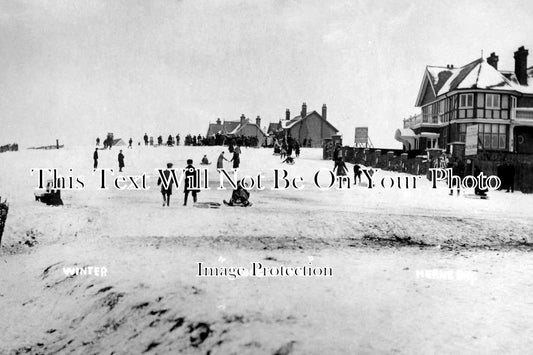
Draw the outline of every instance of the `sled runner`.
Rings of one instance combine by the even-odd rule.
[[[223,202],[226,206],[235,207],[250,207],[253,205],[250,201],[247,205],[245,205],[241,203],[231,203],[225,200],[223,200]]]
[[[220,203],[214,202],[198,202],[193,204],[194,207],[203,208],[218,208],[222,205]]]

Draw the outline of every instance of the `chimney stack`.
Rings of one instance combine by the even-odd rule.
[[[221,119],[219,118],[217,118],[216,123],[217,125],[221,125]]]
[[[322,109],[322,118],[325,120],[327,120],[327,108],[326,104],[323,104]]]
[[[499,57],[494,53],[496,52],[492,52],[488,58],[487,56],[487,63],[493,67],[497,70],[498,69],[498,65]]]
[[[286,112],[286,118],[284,119],[289,120],[290,120],[290,111],[287,107]]]
[[[306,117],[307,113],[307,106],[305,102],[302,105],[301,116],[302,118]]]
[[[258,115],[256,119],[256,124],[260,129],[261,127],[261,119],[259,115]]]
[[[521,85],[527,85],[527,62],[528,50],[525,49],[523,45],[514,53],[515,65],[515,74],[518,80]]]
[[[242,114],[240,118],[240,124],[242,127],[245,123],[245,121],[246,119],[244,114]]]

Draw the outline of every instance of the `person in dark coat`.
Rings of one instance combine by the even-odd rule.
[[[290,141],[289,142],[287,146],[287,156],[292,156],[293,147],[292,140]]]
[[[235,147],[233,152],[233,156],[231,160],[233,163],[233,168],[235,169],[239,168],[240,164],[240,155],[241,151],[240,146],[236,146],[238,147]]]
[[[339,145],[335,145],[334,152],[333,150],[332,161],[333,159],[336,163],[338,158],[339,152],[340,150]]]
[[[344,161],[342,158],[338,158],[335,162],[335,163],[333,171],[336,172],[336,176],[346,176],[348,170]]]
[[[507,187],[506,192],[510,192],[514,193],[514,189],[515,179],[516,170],[514,164],[510,163],[506,163],[506,169]]]
[[[166,181],[170,182],[166,189],[165,187],[163,186],[161,177],[158,178],[157,186],[161,185],[161,191],[163,199],[163,206],[169,206],[170,202],[170,197],[172,194],[172,186],[173,180],[172,182],[170,177],[171,173],[172,172],[168,169],[171,169],[173,165],[172,163],[167,163],[167,168],[163,173],[166,179]]]
[[[189,193],[192,193],[193,198],[193,202],[196,203],[197,201],[197,194],[200,190],[193,188],[198,184],[197,179],[196,170],[193,165],[193,160],[188,158],[187,162],[187,166],[185,169],[185,173],[184,196],[184,205],[186,207]]]
[[[359,180],[359,185],[361,182],[361,177],[362,173],[360,167],[360,165],[356,164],[355,164],[353,168],[354,176],[354,184],[357,184],[357,180]]]
[[[300,153],[300,146],[297,142],[295,145],[295,153],[296,157],[299,157]]]
[[[123,156],[122,151],[121,149],[118,155],[119,171],[120,172],[122,172],[122,167],[123,169],[125,165],[124,164],[124,154]]]
[[[238,206],[247,207],[252,205],[249,201],[250,194],[243,186],[242,180],[240,180],[237,184],[237,189],[233,190],[231,198],[229,202],[228,202],[224,200],[224,203],[229,206]]]
[[[144,138],[145,146],[149,145],[148,144],[148,139],[149,141],[148,136],[145,132]]]
[[[176,146],[179,146],[180,141],[180,137],[178,133],[176,136]]]
[[[450,162],[448,163],[452,165],[448,165],[452,168],[452,174],[459,177],[462,182],[463,178],[464,178],[465,166],[462,160],[458,161],[453,163]],[[460,194],[460,182],[459,185],[455,187],[457,190],[457,196],[461,195]],[[453,195],[453,187],[450,191],[450,195]]]
[[[487,195],[488,189],[486,188],[481,190],[477,184],[474,190],[475,194],[482,197],[484,197]],[[474,176],[477,177],[482,173],[481,169],[477,166],[475,166],[474,172]]]
[[[98,165],[98,148],[96,148],[93,154],[94,168],[95,169],[97,169]]]
[[[133,141],[131,137],[128,142],[129,142],[129,144],[128,148],[132,148],[132,143]]]

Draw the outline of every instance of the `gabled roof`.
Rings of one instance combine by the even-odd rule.
[[[280,130],[280,123],[270,123],[267,130],[267,133],[274,133]]]
[[[210,123],[208,129],[207,136],[211,136],[217,134],[217,133],[222,134],[226,134],[233,131],[240,125],[240,121],[224,121],[220,124],[214,123]]]
[[[462,67],[457,68],[453,68],[434,66],[427,66],[425,74],[417,100],[416,106],[422,106],[425,92],[425,88],[429,83],[435,96],[438,97],[454,90],[469,89],[477,89],[513,91],[524,93],[533,93],[533,87],[519,85],[513,72],[499,71],[489,64],[484,59],[480,58]]]
[[[331,123],[323,118],[319,113],[315,111],[310,111],[312,112],[307,113],[305,117],[302,118],[301,115],[297,116],[290,120],[283,120],[279,123],[281,123],[281,128],[284,129],[289,129],[296,125],[297,124],[303,121],[314,114],[317,116],[337,132],[340,131],[334,127]]]
[[[246,119],[244,123],[244,124],[241,125],[240,122],[236,122],[239,124],[231,131],[226,132],[226,134],[230,135],[234,135],[236,136],[241,135],[242,130],[247,126],[255,126],[258,130],[259,132],[265,136],[267,136],[267,135],[256,123],[252,123],[248,120],[250,119]]]

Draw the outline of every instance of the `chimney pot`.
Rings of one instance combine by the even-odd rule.
[[[523,45],[514,53],[515,65],[515,74],[518,80],[521,85],[527,85],[527,62],[528,50],[525,49]]]
[[[497,70],[498,69],[498,65],[499,57],[494,53],[496,52],[492,52],[488,58],[487,56],[487,63],[493,67]]]
[[[305,102],[302,105],[301,117],[303,118],[304,117],[307,115],[307,106]]]
[[[327,120],[327,108],[326,104],[323,104],[322,109],[322,118],[325,120]]]
[[[261,119],[259,115],[258,115],[256,119],[256,123],[259,128],[261,128]]]
[[[286,111],[286,115],[285,119],[288,120],[290,120],[290,111],[287,107]]]

